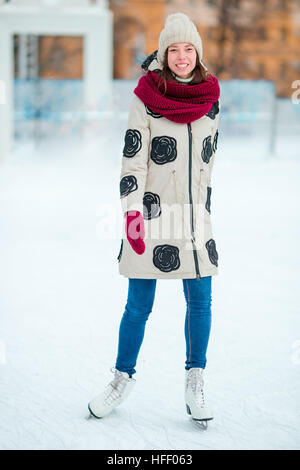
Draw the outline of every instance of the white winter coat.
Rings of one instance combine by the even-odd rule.
[[[218,274],[218,255],[211,225],[211,196],[212,192],[211,179],[217,146],[220,100],[213,104],[210,112],[197,120],[187,124],[175,123],[149,109],[137,96],[133,95],[126,129],[120,178],[120,196],[123,215],[129,210],[139,210],[143,215],[146,235],[144,239],[146,248],[142,256],[134,252],[126,237],[124,220],[121,244],[118,257],[120,274],[128,278],[169,279],[198,278]]]

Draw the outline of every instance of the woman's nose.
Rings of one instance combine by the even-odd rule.
[[[181,60],[185,58],[185,52],[183,51],[179,51],[178,54],[178,59],[180,59]]]

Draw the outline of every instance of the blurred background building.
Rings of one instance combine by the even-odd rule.
[[[106,0],[108,1],[71,0],[62,2],[52,0],[52,4],[82,6],[106,4],[114,14],[114,37],[113,78],[122,79],[134,79],[141,75],[140,65],[143,59],[157,48],[159,35],[168,14],[177,11],[183,11],[191,17],[197,26],[203,41],[203,59],[211,71],[221,79],[266,79],[275,82],[277,96],[288,97],[291,93],[291,82],[300,75],[300,0],[294,0]],[[68,79],[82,79],[82,37],[39,36],[29,35],[25,37],[16,35],[14,39],[15,55],[15,77],[36,76],[47,78]],[[11,4],[22,4],[26,5],[42,3],[37,0],[11,0]],[[26,72],[25,67],[24,57],[28,58]],[[51,0],[44,0],[44,4],[51,4]],[[98,52],[101,61],[101,45]]]
[[[121,131],[125,123],[133,90],[140,76],[146,73],[140,68],[145,57],[157,49],[159,36],[168,14],[178,11],[186,13],[196,24],[203,41],[203,60],[210,72],[216,75],[220,81],[222,97],[222,118],[220,124],[225,136],[259,136],[264,140],[267,154],[275,154],[275,141],[280,133],[287,138],[288,134],[295,135],[299,130],[300,106],[291,99],[300,75],[300,0],[54,0],[0,0],[0,11],[19,10],[21,15],[31,10],[42,14],[47,27],[46,13],[53,24],[53,11],[59,18],[69,12],[77,23],[81,13],[92,18],[102,13],[109,17],[109,26],[99,23],[99,28],[105,28],[105,41],[93,48],[92,63],[103,66],[103,74],[98,66],[98,77],[94,82],[95,87],[86,86],[92,97],[87,108],[82,98],[86,59],[84,34],[15,33],[12,40],[13,48],[13,118],[15,139],[30,138],[35,142],[50,136],[82,135],[88,129],[96,128],[98,134],[104,130],[108,119],[113,119],[115,128]],[[111,92],[106,90],[99,77],[105,76]],[[98,92],[104,96],[101,102],[95,98]]]

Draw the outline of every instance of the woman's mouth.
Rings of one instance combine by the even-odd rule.
[[[176,68],[177,67],[181,69],[186,69],[184,68],[188,67],[188,64],[176,64]]]

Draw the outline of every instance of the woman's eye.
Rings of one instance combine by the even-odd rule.
[[[171,49],[170,52],[176,52],[176,50],[175,49]],[[194,50],[191,48],[186,49],[189,51],[190,51]]]

